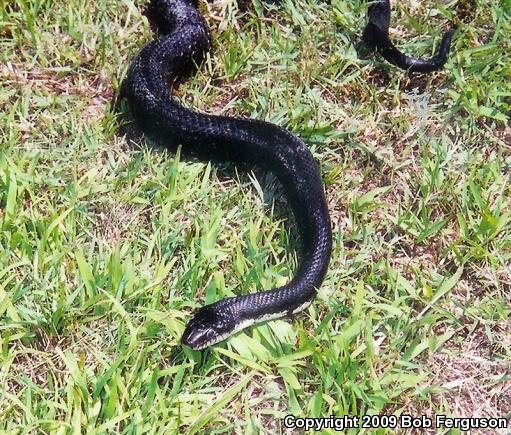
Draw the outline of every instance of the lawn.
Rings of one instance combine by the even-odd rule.
[[[202,111],[264,119],[288,128],[303,138],[319,163],[328,196],[334,234],[334,248],[329,272],[314,303],[302,315],[253,327],[202,353],[179,346],[180,337],[193,309],[227,296],[266,289],[288,282],[298,262],[297,233],[281,190],[272,175],[228,165],[188,160],[140,140],[131,141],[119,133],[121,123],[111,105],[131,59],[152,36],[146,18],[140,13],[143,2],[128,0],[0,0],[0,432],[5,433],[281,433],[284,417],[395,415],[511,418],[511,4],[507,1],[393,1],[391,38],[408,54],[429,57],[452,20],[459,25],[446,68],[431,75],[409,75],[363,49],[359,44],[366,21],[367,3],[359,0],[285,0],[281,5],[252,1],[219,0],[200,5],[213,33],[214,49],[197,74],[177,91],[184,104]]]

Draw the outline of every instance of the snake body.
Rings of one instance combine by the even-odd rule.
[[[332,234],[326,198],[318,166],[303,141],[283,128],[264,121],[211,115],[197,112],[184,107],[169,93],[169,86],[183,80],[199,64],[210,47],[210,34],[194,0],[151,0],[145,13],[160,35],[144,47],[132,62],[121,90],[121,98],[126,101],[130,113],[137,125],[148,138],[170,147],[181,145],[184,151],[203,159],[214,159],[246,164],[272,172],[281,183],[296,220],[301,242],[301,257],[298,269],[290,282],[282,287],[251,294],[227,298],[201,308],[195,313],[187,325],[181,339],[182,343],[194,349],[202,349],[218,342],[252,324],[300,312],[311,303],[326,274],[332,249]]]
[[[408,56],[396,48],[389,38],[390,15],[391,13],[390,0],[377,0],[370,4],[368,11],[368,23],[363,34],[363,40],[367,46],[375,49],[390,63],[410,72],[416,72],[427,73],[435,71],[443,67],[446,62],[450,48],[454,29],[451,29],[444,34],[438,50],[437,54],[430,59],[421,59]]]

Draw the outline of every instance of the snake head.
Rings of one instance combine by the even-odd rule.
[[[204,306],[197,311],[187,325],[181,339],[181,343],[195,350],[200,350],[217,343],[223,340],[235,332],[235,323],[231,311],[226,307],[225,300],[213,304]]]

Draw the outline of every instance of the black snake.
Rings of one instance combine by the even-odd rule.
[[[202,349],[220,341],[251,324],[299,312],[311,303],[326,274],[332,249],[332,236],[328,208],[318,166],[306,146],[299,138],[283,128],[264,121],[211,115],[197,112],[184,107],[169,94],[169,85],[183,80],[199,64],[210,47],[210,34],[194,0],[153,0],[148,4],[146,13],[150,21],[156,28],[159,36],[143,48],[133,61],[121,89],[120,98],[126,101],[130,113],[137,125],[148,138],[170,147],[182,145],[184,151],[203,159],[223,160],[256,166],[277,175],[296,219],[301,241],[301,261],[294,278],[284,286],[266,291],[224,299],[199,309],[186,326],[181,342],[194,349]],[[433,70],[443,65],[450,43],[450,35],[445,38],[441,48],[440,58],[427,61],[409,58],[394,48],[388,37],[390,5],[387,0],[369,7],[369,22],[364,34],[364,40],[394,64],[410,69]]]

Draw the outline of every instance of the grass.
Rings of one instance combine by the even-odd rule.
[[[92,1],[0,0],[0,134],[0,431],[4,433],[281,433],[284,415],[309,416],[394,414],[511,417],[511,193],[509,181],[511,173],[511,9],[508,2],[393,2],[392,36],[407,53],[429,56],[451,18],[460,25],[446,69],[428,76],[409,76],[372,55],[361,56],[357,53],[367,7],[364,1],[286,1],[280,6],[255,1],[244,6],[228,0],[201,5],[214,34],[215,48],[200,72],[177,92],[184,103],[204,111],[265,119],[289,128],[305,140],[319,162],[326,186],[334,231],[334,250],[328,275],[314,304],[302,315],[252,328],[202,354],[181,347],[178,340],[193,309],[226,296],[265,289],[288,282],[297,263],[295,232],[286,222],[289,212],[272,176],[204,162],[188,161],[142,144],[134,145],[117,135],[118,123],[109,106],[130,60],[152,35],[138,3],[127,0]]]

